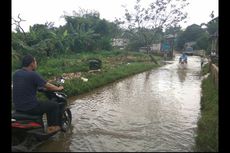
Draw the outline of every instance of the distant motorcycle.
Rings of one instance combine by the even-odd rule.
[[[187,66],[187,60],[183,59],[180,59],[179,62],[179,67],[182,68],[186,68]]]
[[[187,60],[182,59],[179,63],[182,64],[187,64]]]
[[[46,123],[44,119],[44,115],[38,116],[23,113],[23,112],[14,111],[12,114],[11,124],[12,130],[12,151],[17,152],[17,151],[24,152],[32,151],[36,146],[40,144],[45,140],[46,140],[57,133],[58,132],[50,133],[51,134],[46,133],[46,127],[47,127]],[[67,105],[67,95],[61,92],[48,91],[43,89],[39,89],[39,91],[44,93],[49,100],[54,101],[58,103],[60,107],[61,129],[62,132],[65,132],[70,127],[72,120],[72,114],[69,107]],[[64,79],[61,79],[60,83],[64,83]]]

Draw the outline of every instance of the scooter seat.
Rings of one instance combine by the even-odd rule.
[[[17,111],[12,114],[12,118],[16,119],[17,120],[27,120],[25,119],[30,120],[37,120],[42,118],[42,116],[40,115],[35,115],[27,114],[23,112],[19,112]]]

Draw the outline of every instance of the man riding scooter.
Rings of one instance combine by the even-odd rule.
[[[58,131],[62,128],[60,127],[59,110],[60,112],[59,107],[57,103],[50,101],[42,102],[37,100],[36,95],[36,93],[39,87],[43,87],[47,90],[52,91],[60,91],[64,89],[63,85],[59,87],[47,82],[36,72],[35,71],[37,67],[37,63],[35,58],[34,57],[30,55],[26,55],[22,60],[22,68],[16,71],[13,76],[13,97],[14,109],[19,112],[22,112],[27,114],[36,115],[41,115],[45,113],[47,114],[48,125],[47,132],[48,133],[53,133]]]

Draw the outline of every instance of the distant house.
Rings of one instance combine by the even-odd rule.
[[[156,52],[159,53],[161,49],[161,43],[157,43],[159,44],[152,44],[151,47],[150,47],[152,52]]]
[[[127,46],[128,42],[128,40],[127,39],[119,38],[114,38],[112,41],[112,46],[115,48],[123,49]]]
[[[161,49],[161,43],[157,43],[159,44],[153,44],[149,46],[149,50],[150,48],[149,53],[159,53]],[[142,52],[147,52],[148,47],[140,47],[139,51]]]
[[[147,51],[147,47],[140,47],[139,49],[139,53],[140,52],[146,53]]]

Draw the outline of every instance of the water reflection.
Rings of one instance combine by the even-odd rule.
[[[177,71],[178,77],[181,83],[183,83],[185,81],[187,74],[187,69],[179,69],[178,67]]]
[[[57,134],[47,141],[46,141],[44,145],[40,145],[37,149],[36,151],[43,151],[45,150],[49,151],[49,150],[53,152],[60,152],[58,151],[62,150],[66,152],[71,152],[70,148],[68,147],[71,146],[71,136],[74,135],[73,129],[74,131],[74,126],[71,126],[69,130],[65,133],[59,133]]]

